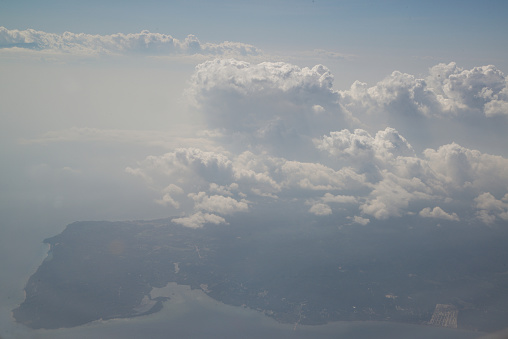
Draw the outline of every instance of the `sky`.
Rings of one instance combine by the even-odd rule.
[[[336,218],[358,228],[380,220],[398,220],[404,216],[493,227],[508,224],[508,90],[507,1],[174,1],[0,1],[0,162],[1,267],[12,274],[1,280],[0,290],[9,291],[3,298],[2,320],[15,303],[23,299],[21,283],[36,269],[45,250],[40,241],[61,232],[67,224],[79,220],[134,220],[170,217],[182,226],[198,228],[211,224],[227,225],[229,216],[277,209],[283,213],[303,213],[320,218]]]

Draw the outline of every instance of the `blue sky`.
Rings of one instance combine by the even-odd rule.
[[[508,27],[506,20],[508,4],[504,1],[305,1],[86,1],[3,1],[0,5],[0,23],[10,29],[25,29],[30,28],[56,33],[67,31],[95,34],[110,34],[120,32],[138,32],[145,29],[155,32],[167,33],[180,38],[193,33],[205,41],[241,41],[265,47],[302,48],[334,48],[348,53],[369,52],[420,53],[424,52],[436,54],[469,53],[476,55],[487,48],[495,58],[506,58],[507,48],[502,42]]]
[[[415,74],[423,74],[430,67],[437,63],[455,61],[466,67],[493,64],[505,71],[508,69],[508,48],[504,42],[508,28],[507,20],[508,8],[506,1],[316,1],[197,1],[26,1],[0,1],[0,24],[9,29],[34,29],[52,33],[72,32],[93,34],[136,33],[144,30],[171,35],[182,40],[189,34],[196,35],[201,41],[210,42],[235,41],[251,44],[263,50],[279,54],[287,54],[318,49],[356,56],[351,63],[332,62],[326,63],[338,76],[335,86],[342,88],[349,85],[356,79],[369,82],[379,80],[394,69]],[[321,60],[308,60],[299,64],[307,66]]]

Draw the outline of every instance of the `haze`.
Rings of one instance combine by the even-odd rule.
[[[0,167],[0,272],[0,334],[8,339],[27,333],[12,321],[10,311],[24,299],[23,288],[29,276],[35,272],[47,250],[42,240],[60,233],[68,223],[81,220],[134,220],[168,218],[185,227],[202,228],[209,224],[229,226],[230,219],[268,211],[291,215],[302,212],[317,220],[344,219],[343,226],[358,227],[385,221],[396,224],[408,216],[480,227],[487,229],[508,227],[508,89],[507,4],[503,1],[390,1],[313,1],[236,1],[165,3],[155,1],[135,2],[19,1],[0,4]]]

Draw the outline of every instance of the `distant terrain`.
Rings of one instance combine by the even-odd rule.
[[[211,297],[226,304],[254,309],[283,323],[315,325],[341,320],[377,320],[454,327],[488,332],[503,329],[508,315],[508,233],[505,227],[484,228],[472,225],[440,224],[408,218],[405,227],[391,225],[387,222],[374,222],[366,226],[352,225],[338,226],[332,221],[318,223],[314,220],[292,218],[291,224],[275,218],[269,220],[259,218],[233,220],[228,226],[208,225],[201,229],[193,229],[174,224],[169,220],[114,222],[77,222],[70,225],[60,234],[44,241],[50,245],[49,255],[27,282],[25,301],[12,312],[17,321],[35,329],[46,328],[74,327],[100,319],[127,318],[156,312],[164,306],[165,297],[152,298],[150,291],[173,282],[202,290]]]

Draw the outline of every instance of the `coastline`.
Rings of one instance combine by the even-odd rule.
[[[450,339],[473,339],[486,334],[482,332],[475,332],[459,329],[451,329],[422,325],[382,321],[342,321],[332,322],[322,325],[299,325],[295,330],[293,324],[281,323],[259,311],[239,306],[233,306],[225,304],[210,297],[200,289],[192,289],[187,285],[179,285],[175,283],[169,283],[170,299],[160,303],[162,307],[159,312],[126,318],[101,319],[87,324],[69,328],[31,330],[35,337],[42,339],[87,338],[85,337],[107,338],[112,334],[134,338],[141,333],[155,339],[167,338],[167,333],[174,333],[174,338],[183,338],[186,334],[190,337],[201,339],[207,338],[209,327],[216,326],[225,337],[233,337],[234,334],[238,335],[237,329],[230,324],[241,324],[242,331],[251,331],[252,335],[245,338],[269,337],[306,339],[311,338],[325,339],[339,336],[346,339],[355,338],[363,339],[374,337],[384,339],[404,339],[416,334],[423,334],[425,338]]]

